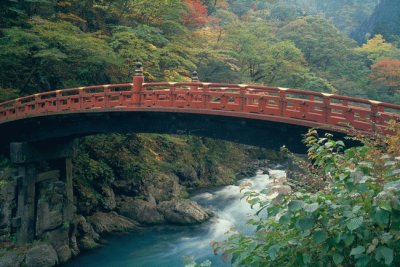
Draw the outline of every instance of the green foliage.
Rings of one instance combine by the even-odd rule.
[[[246,196],[251,205],[258,203],[265,212],[260,214],[258,219],[253,219],[249,223],[258,227],[255,235],[247,236],[238,233],[230,237],[220,248],[232,255],[233,266],[331,266],[335,265],[358,266],[398,266],[400,246],[400,193],[400,155],[393,145],[400,136],[390,138],[384,151],[380,143],[365,140],[365,145],[344,150],[343,141],[334,141],[330,135],[319,139],[315,130],[308,133],[305,140],[309,148],[309,156],[313,163],[314,172],[319,172],[320,178],[328,181],[326,187],[312,194],[301,188],[297,188],[294,193],[285,196],[277,197],[275,201],[261,201],[262,195],[248,192]]]
[[[80,144],[74,156],[74,186],[77,198],[79,212],[86,214],[102,209],[104,205],[104,196],[107,188],[113,189],[116,194],[139,197],[146,193],[146,187],[150,184],[177,179],[182,186],[182,190],[178,193],[181,198],[188,197],[185,187],[190,189],[207,186],[213,186],[232,183],[237,172],[246,166],[251,159],[258,158],[263,159],[269,156],[268,152],[260,149],[253,153],[251,148],[232,144],[232,143],[191,136],[177,136],[154,134],[111,134],[85,137],[80,140]],[[164,196],[158,196],[159,200]]]
[[[10,161],[6,158],[4,156],[0,155],[0,187],[1,187],[7,184],[10,178],[12,178],[12,175],[14,171]]]

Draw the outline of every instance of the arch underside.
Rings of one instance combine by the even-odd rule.
[[[305,147],[300,140],[310,127],[319,127],[325,130],[329,129],[316,123],[294,119],[285,119],[257,114],[248,114],[219,111],[161,108],[146,109],[142,108],[128,111],[124,110],[93,110],[82,112],[55,113],[51,115],[32,117],[0,124],[1,144],[6,147],[10,142],[47,142],[51,140],[66,140],[89,135],[103,133],[151,133],[174,134],[193,135],[225,140],[244,144],[273,149],[278,149],[284,145],[294,152],[305,152]]]

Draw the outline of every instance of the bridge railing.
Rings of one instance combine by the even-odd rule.
[[[339,131],[358,130],[365,132],[387,134],[391,132],[387,129],[389,120],[395,120],[400,121],[400,105],[379,102],[370,100],[303,90],[268,86],[215,83],[189,82],[170,83],[166,82],[144,83],[142,73],[138,70],[132,83],[92,86],[59,90],[32,95],[5,102],[0,104],[0,123],[31,117],[63,113],[121,110],[125,111],[161,109],[180,109],[185,112],[206,110],[216,112],[220,115],[240,116],[257,115],[259,119],[267,120],[274,118],[278,121],[304,125],[310,125]]]

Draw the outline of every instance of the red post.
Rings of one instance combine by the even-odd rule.
[[[382,112],[382,108],[383,107],[379,106],[380,102],[370,100],[371,106],[371,112],[370,116],[371,122],[371,129],[373,133],[376,133],[378,128],[380,127],[376,126],[382,123],[381,122],[380,113]]]
[[[285,116],[286,102],[286,89],[279,88],[279,98],[280,98],[279,102],[280,116]]]
[[[208,108],[209,94],[209,89],[208,84],[204,84],[203,89],[203,95],[202,93],[203,101],[203,108],[207,109]]]
[[[170,106],[173,107],[175,106],[176,94],[175,89],[176,91],[175,85],[171,85],[173,86],[170,89]]]
[[[135,73],[133,79],[133,85],[132,89],[133,93],[132,97],[133,105],[136,106],[140,106],[141,104],[141,93],[143,88],[144,78],[142,68],[142,63],[138,62],[137,61],[136,66]]]
[[[331,94],[329,94],[323,93],[323,105],[324,103],[323,111],[323,115],[324,123],[327,124],[329,123],[330,111],[331,111],[330,104],[330,98]]]
[[[246,90],[246,86],[240,86],[239,93],[240,91],[240,111],[245,111],[245,107],[247,106]]]

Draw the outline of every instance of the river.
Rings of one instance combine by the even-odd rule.
[[[191,198],[200,204],[213,210],[216,216],[209,221],[200,225],[190,226],[161,226],[148,228],[142,231],[125,234],[114,234],[105,238],[107,245],[81,254],[62,267],[175,267],[184,266],[183,257],[193,257],[199,263],[207,259],[211,261],[213,266],[230,266],[230,264],[223,261],[220,256],[214,256],[209,242],[216,241],[221,241],[227,238],[226,232],[231,228],[237,229],[243,233],[254,233],[254,228],[245,223],[254,212],[242,197],[244,195],[240,191],[240,184],[251,182],[251,190],[259,191],[265,188],[270,181],[268,175],[258,172],[256,176],[242,180],[236,185],[225,186],[217,189],[212,189],[196,194]],[[269,172],[278,174],[284,172],[280,170],[273,170]]]

